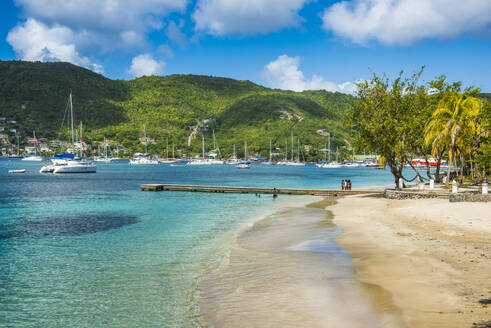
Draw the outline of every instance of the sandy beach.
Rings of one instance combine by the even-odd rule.
[[[329,208],[334,215],[334,223],[345,231],[335,239],[351,255],[357,279],[368,286],[378,286],[384,293],[375,292],[369,288],[367,290],[372,297],[375,305],[380,302],[391,302],[400,312],[405,325],[409,327],[490,327],[491,315],[491,305],[482,304],[491,299],[491,203],[451,203],[443,199],[407,200],[389,200],[379,197],[353,196],[339,199],[336,205]]]

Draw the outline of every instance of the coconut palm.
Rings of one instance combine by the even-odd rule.
[[[476,121],[480,108],[482,104],[482,100],[466,94],[455,91],[453,92],[448,92],[440,101],[437,108],[433,113],[425,129],[425,141],[429,146],[431,143],[434,153],[446,145],[448,148],[448,160],[447,183],[449,182],[450,174],[450,168],[453,160],[456,168],[457,145],[461,145],[466,144],[465,137],[469,135],[469,131],[473,131],[478,128]]]

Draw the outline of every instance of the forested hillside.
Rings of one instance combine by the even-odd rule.
[[[144,149],[140,139],[145,124],[148,137],[155,139],[155,144],[148,145],[151,153],[163,154],[167,141],[182,153],[195,154],[201,149],[201,134],[205,136],[207,147],[211,147],[213,129],[223,155],[231,154],[233,143],[242,151],[243,142],[248,141],[250,153],[266,155],[269,151],[269,139],[272,139],[274,147],[284,148],[285,140],[292,134],[299,137],[305,157],[314,158],[327,140],[326,136],[315,132],[321,128],[332,133],[332,148],[347,145],[346,140],[349,136],[342,119],[352,97],[348,95],[323,91],[295,92],[269,89],[250,82],[216,77],[189,75],[179,75],[142,77],[129,81],[111,80],[83,68],[66,63],[41,63],[8,61],[0,63],[0,116],[17,121],[17,128],[23,136],[28,136],[34,128],[38,135],[50,138],[61,138],[60,132],[67,132],[60,128],[67,104],[68,95],[72,90],[74,109],[78,121],[83,121],[85,139],[94,146],[106,136],[112,143],[119,143],[131,152]]]

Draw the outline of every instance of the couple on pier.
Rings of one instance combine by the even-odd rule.
[[[351,190],[351,180],[348,179],[346,180],[343,179],[341,182],[342,191],[343,190]]]

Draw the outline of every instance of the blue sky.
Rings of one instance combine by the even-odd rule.
[[[347,0],[343,1],[301,0],[41,0],[3,0],[0,5],[1,13],[0,60],[20,59],[35,61],[67,61],[94,70],[114,79],[130,79],[136,76],[188,73],[228,77],[252,81],[266,86],[291,90],[322,89],[352,93],[355,81],[370,78],[371,72],[394,76],[401,70],[411,73],[426,64],[424,79],[429,80],[444,73],[450,81],[459,81],[482,88],[486,92],[491,92],[491,0]]]

